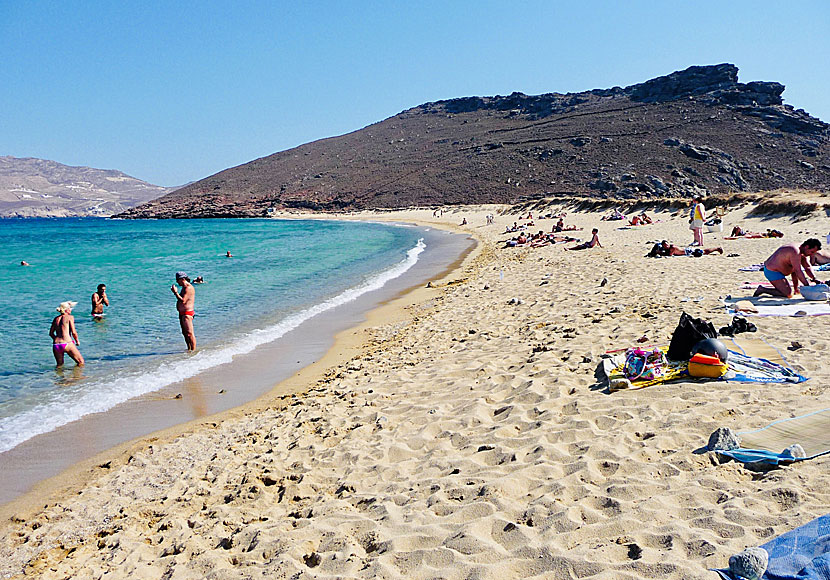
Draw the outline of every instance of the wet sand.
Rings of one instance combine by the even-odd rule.
[[[427,248],[413,267],[403,275],[388,282],[384,287],[308,320],[276,341],[261,346],[251,353],[234,357],[233,362],[209,370],[187,380],[175,383],[163,389],[125,402],[104,413],[95,413],[45,434],[35,437],[0,455],[0,505],[10,502],[31,489],[36,484],[69,469],[95,461],[106,463],[109,459],[95,456],[139,437],[194,421],[212,421],[211,416],[248,403],[270,391],[278,384],[323,357],[335,342],[335,335],[364,322],[367,312],[453,268],[473,246],[468,235],[437,231],[427,232]]]

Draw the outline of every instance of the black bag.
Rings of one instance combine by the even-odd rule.
[[[691,357],[691,350],[699,341],[708,338],[717,338],[718,334],[715,329],[712,323],[698,318],[694,318],[683,312],[678,325],[673,334],[667,354],[667,358],[673,360],[678,361],[689,360]]]

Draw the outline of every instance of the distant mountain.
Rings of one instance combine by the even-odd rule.
[[[119,171],[67,166],[54,161],[32,158],[18,158],[0,155],[0,217],[59,217],[82,216],[110,216],[169,193],[175,189],[156,186],[129,176]]]
[[[213,175],[125,213],[125,217],[264,216],[269,208],[304,208],[324,211],[472,203],[512,203],[518,200],[557,194],[602,198],[686,197],[698,193],[769,190],[784,187],[830,190],[830,126],[804,111],[782,103],[783,84],[775,82],[738,83],[738,68],[730,64],[694,67],[624,88],[598,89],[581,93],[458,98],[424,104],[355,132],[302,145]]]

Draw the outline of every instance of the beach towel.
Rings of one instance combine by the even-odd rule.
[[[756,283],[748,282],[743,282],[740,286],[741,289],[748,290],[753,290],[760,286],[767,288],[772,288],[774,287],[772,283],[767,281],[761,282],[754,282]]]
[[[830,580],[830,515],[825,515],[786,533],[762,545],[769,555],[767,570],[762,577],[763,580]],[[741,580],[731,574],[728,569],[717,569],[716,571],[724,580]]]
[[[603,371],[608,381],[610,391],[615,392],[624,388],[636,390],[679,379],[690,381],[713,380],[728,381],[748,383],[783,383],[787,382],[798,383],[808,380],[784,364],[753,356],[730,349],[727,364],[727,373],[717,379],[690,377],[687,370],[687,361],[669,361],[665,375],[655,379],[630,382],[631,386],[621,387],[622,383],[616,380],[625,378],[623,370],[625,358],[624,353],[619,352],[603,363]],[[739,339],[738,343],[732,342],[736,348],[745,341]],[[659,347],[662,351],[667,352],[667,347]]]
[[[810,301],[799,297],[787,298],[763,297],[727,298],[722,300],[729,315],[740,312],[748,316],[817,316],[830,314],[830,303],[821,301]]]
[[[739,268],[739,271],[751,272],[758,271],[763,271],[764,269],[764,265],[762,264],[755,264],[748,266]]]
[[[760,429],[737,433],[741,440],[741,447],[733,450],[718,450],[717,453],[730,457],[744,463],[764,463],[776,465],[783,461],[789,462],[806,460],[830,453],[830,409],[823,409],[808,414],[776,421]],[[795,458],[782,451],[788,447],[797,443],[804,449],[806,456]]]
[[[725,343],[730,350],[734,350],[746,356],[764,359],[782,366],[789,366],[782,353],[763,339],[755,335],[741,334],[743,335],[732,337],[721,337],[720,340]]]

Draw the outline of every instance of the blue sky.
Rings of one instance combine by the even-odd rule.
[[[830,3],[821,0],[797,2],[731,1],[534,1],[304,2],[189,1],[100,2],[0,0],[0,155],[47,158],[67,164],[119,170],[158,185],[175,186],[313,140],[350,132],[425,102],[461,96],[578,91],[633,84],[694,65],[734,62],[740,69],[740,81],[773,80],[785,84],[784,101],[830,122],[830,33]]]

